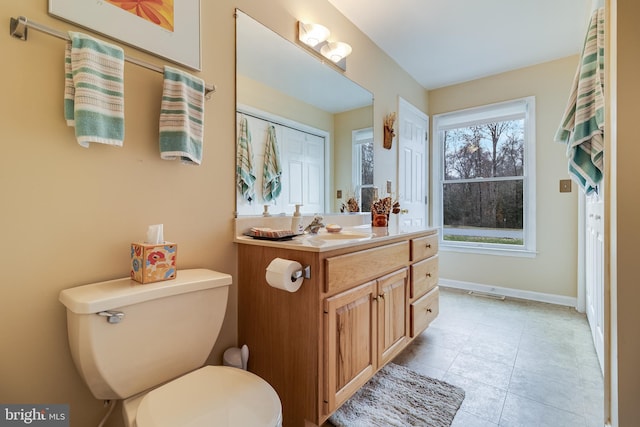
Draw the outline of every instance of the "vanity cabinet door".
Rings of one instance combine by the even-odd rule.
[[[376,362],[376,324],[377,318],[375,301],[377,297],[377,281],[371,281],[325,299],[324,304],[324,326],[325,372],[324,403],[327,414],[333,412],[356,391],[369,380],[375,371]]]
[[[377,280],[378,286],[378,296],[377,300],[378,308],[378,366],[383,366],[402,350],[406,344],[407,339],[407,324],[406,320],[407,312],[407,282],[408,278],[407,269],[405,268],[380,278]]]

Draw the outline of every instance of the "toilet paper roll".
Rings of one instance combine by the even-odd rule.
[[[268,266],[266,270],[266,280],[269,285],[275,288],[291,292],[296,292],[301,286],[304,279],[300,277],[296,279],[291,278],[294,273],[302,268],[301,264],[295,261],[279,258],[274,258]]]

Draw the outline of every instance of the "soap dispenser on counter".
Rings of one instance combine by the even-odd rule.
[[[293,213],[291,230],[296,235],[304,233],[304,229],[302,221],[303,219],[300,212],[300,207],[303,205],[297,204],[295,206],[295,212]]]

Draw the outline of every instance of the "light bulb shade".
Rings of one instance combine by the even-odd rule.
[[[350,45],[346,43],[342,42],[329,42],[321,48],[321,54],[332,61],[337,63],[338,62],[349,55],[353,51]]]
[[[330,32],[327,28],[319,24],[309,23],[305,23],[299,22],[299,40],[309,46],[314,47],[328,39]]]

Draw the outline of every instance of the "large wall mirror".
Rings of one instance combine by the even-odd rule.
[[[295,204],[303,204],[301,211],[306,214],[338,212],[351,196],[359,200],[364,187],[365,198],[373,184],[373,95],[303,48],[282,37],[241,11],[236,10],[236,108],[238,156],[252,157],[251,166],[244,162],[240,169],[243,174],[251,173],[255,178],[252,188],[241,191],[236,184],[236,215],[259,215],[263,213],[263,205],[269,205],[270,214],[292,213]],[[280,194],[272,199],[274,191],[263,194],[263,172],[268,138],[270,146],[277,146],[282,173]]]

